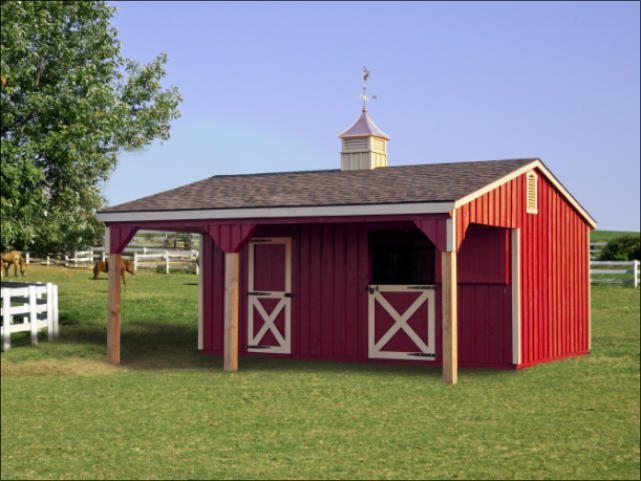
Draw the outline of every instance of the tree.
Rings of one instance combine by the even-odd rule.
[[[166,55],[161,54],[146,66],[122,57],[117,32],[109,23],[116,10],[103,2],[66,1],[62,2],[2,1],[1,6],[0,60],[1,110],[1,172],[0,212],[2,223],[0,248],[28,249],[41,252],[59,252],[92,244],[101,234],[101,226],[94,213],[105,204],[100,187],[117,165],[118,153],[125,149],[141,148],[156,139],[165,140],[169,138],[170,121],[180,116],[177,108],[181,98],[176,87],[162,88],[161,81],[165,76]]]
[[[638,235],[624,235],[611,239],[603,249],[598,260],[611,261],[622,261],[641,260],[641,237]]]

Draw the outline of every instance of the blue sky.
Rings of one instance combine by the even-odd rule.
[[[162,51],[169,55],[167,85],[177,85],[183,96],[182,117],[173,123],[171,140],[122,154],[117,169],[105,186],[105,195],[112,205],[218,174],[338,168],[340,144],[337,134],[352,123],[360,113],[361,70],[364,64],[371,70],[370,92],[379,95],[368,109],[379,126],[393,138],[388,144],[390,165],[529,157],[540,157],[597,220],[601,229],[639,230],[640,214],[640,11],[638,2],[408,3],[305,3],[109,2],[119,8],[114,20],[125,56],[147,63]]]

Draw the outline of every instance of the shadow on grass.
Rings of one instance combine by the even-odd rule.
[[[189,326],[157,322],[131,321],[124,326],[121,338],[121,365],[129,370],[222,370],[223,363],[221,355],[206,355],[196,351],[197,331]],[[418,375],[436,379],[441,377],[441,367],[432,365],[393,363],[382,361],[369,362],[342,360],[273,358],[268,355],[255,354],[240,357],[238,369],[242,372],[283,372],[317,374],[323,373],[344,374],[357,373],[414,377]],[[106,354],[106,326],[71,325],[67,326],[58,342],[86,345],[87,354],[96,352],[97,347],[103,346]],[[503,371],[491,369],[460,369],[460,373],[473,372],[477,375],[488,376],[500,376]],[[29,336],[25,335],[15,339],[11,344],[16,347],[30,344]],[[41,341],[46,342],[46,334],[41,334]]]

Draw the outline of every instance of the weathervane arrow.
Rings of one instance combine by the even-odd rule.
[[[367,94],[367,90],[369,77],[371,72],[364,65],[363,70],[363,92],[361,97],[363,102],[363,111],[367,110],[366,104],[368,100],[374,100],[377,98],[375,95],[369,96]]]

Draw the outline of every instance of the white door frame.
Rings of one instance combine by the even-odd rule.
[[[520,265],[521,257],[521,235],[519,227],[511,229],[511,266],[512,310],[512,362],[515,366],[521,364],[522,351],[521,346],[521,269]]]
[[[434,286],[428,285],[371,285],[367,287],[369,292],[368,323],[368,358],[416,360],[426,360],[430,361],[435,359],[435,295]],[[421,293],[405,312],[399,313],[380,293],[382,292],[417,292]],[[382,351],[385,345],[399,330],[403,330],[415,344],[418,350],[417,352]],[[413,314],[426,303],[427,301],[427,333],[428,339],[426,344],[407,323]],[[395,322],[379,340],[375,343],[375,310],[377,301]]]
[[[291,269],[292,265],[291,258],[291,237],[273,237],[271,238],[255,238],[250,240],[248,244],[248,307],[247,336],[248,352],[254,352],[284,354],[291,354]],[[281,244],[285,246],[285,291],[267,291],[255,292],[254,287],[254,250],[256,245],[264,245],[267,244]],[[267,314],[259,299],[269,299],[280,299],[271,313]],[[278,342],[278,346],[261,346],[260,342],[268,331],[272,333]],[[285,316],[285,331],[284,336],[274,324],[275,318],[284,310]],[[254,314],[256,310],[264,323],[258,331],[254,333]]]

